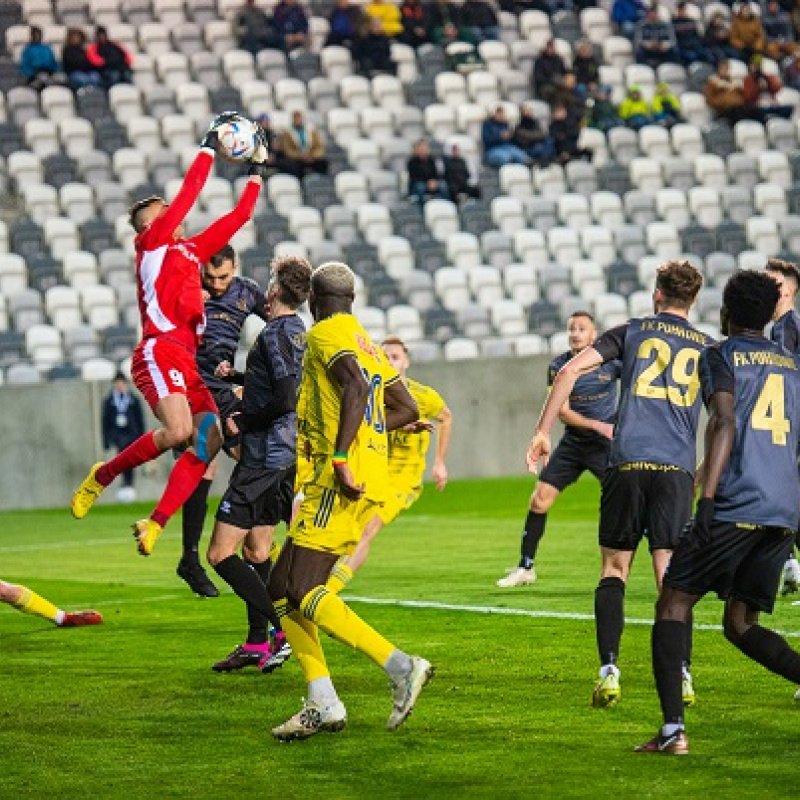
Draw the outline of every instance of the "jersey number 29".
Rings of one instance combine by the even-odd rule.
[[[694,405],[700,386],[698,371],[699,351],[692,348],[683,348],[673,355],[672,350],[666,341],[650,337],[641,343],[637,352],[637,359],[654,359],[636,379],[633,390],[635,395],[656,399],[666,399],[675,405],[688,408]],[[667,385],[654,385],[669,368]]]

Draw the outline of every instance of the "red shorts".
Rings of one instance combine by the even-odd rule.
[[[160,400],[171,394],[181,394],[186,396],[193,415],[206,411],[218,414],[217,408],[212,395],[201,378],[196,365],[195,354],[182,344],[163,336],[144,339],[136,348],[132,357],[131,370],[134,383],[154,412]]]

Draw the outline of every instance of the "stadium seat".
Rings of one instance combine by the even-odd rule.
[[[449,263],[458,268],[469,271],[481,264],[481,252],[478,237],[473,234],[457,231],[450,234],[445,241],[447,258]]]
[[[760,252],[766,257],[781,251],[781,238],[776,220],[763,216],[753,216],[745,224],[747,239],[752,248]]]
[[[754,187],[753,194],[754,207],[759,214],[769,217],[779,222],[788,215],[788,209],[786,197],[784,190],[780,184],[772,183],[760,183]]]
[[[525,227],[525,213],[523,204],[518,198],[508,197],[501,197],[494,199],[491,203],[491,218],[500,231],[507,234],[512,235],[517,231]]]
[[[503,277],[505,289],[510,298],[527,307],[540,299],[540,294],[537,273],[531,263],[515,263],[507,266],[503,271]]]
[[[579,231],[587,226],[591,223],[591,219],[589,205],[587,198],[582,195],[573,193],[564,193],[559,196],[557,200],[557,207],[558,217],[561,224]]]
[[[457,233],[460,228],[457,208],[453,202],[447,200],[433,199],[426,203],[423,210],[423,214],[426,225],[436,240],[445,242],[451,233]]]
[[[601,225],[588,225],[580,231],[581,248],[586,258],[605,266],[616,260],[617,254],[612,232],[609,228]]]
[[[442,267],[433,274],[436,293],[443,307],[452,311],[456,311],[470,302],[470,293],[468,287],[466,272],[454,267]]]
[[[701,186],[695,186],[689,190],[688,195],[689,208],[696,222],[708,228],[715,228],[722,220],[722,206],[719,194],[715,189]]]
[[[592,194],[590,198],[590,205],[594,222],[599,225],[611,230],[621,225],[625,224],[625,214],[620,197],[617,193],[606,191],[597,191]]]
[[[79,289],[85,286],[96,285],[99,281],[97,259],[94,253],[74,249],[64,254],[62,262],[64,276],[72,288]],[[129,258],[125,256],[124,265],[126,283],[133,282],[133,274]],[[108,281],[108,273],[105,277]]]
[[[677,189],[666,188],[659,190],[656,194],[656,208],[659,219],[673,224],[679,230],[689,225],[690,215],[685,193]]]
[[[81,374],[82,380],[89,382],[98,381],[108,382],[112,381],[117,371],[116,365],[113,361],[100,357],[87,359],[81,366]]]
[[[356,217],[358,226],[365,240],[370,244],[377,245],[381,239],[393,235],[393,229],[388,207],[378,203],[362,203],[356,210]]]

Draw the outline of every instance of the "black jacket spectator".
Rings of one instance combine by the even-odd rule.
[[[473,184],[472,179],[467,162],[461,155],[457,145],[451,145],[449,152],[444,155],[444,175],[450,197],[455,201],[465,197],[480,198],[481,193],[479,187]]]
[[[102,76],[90,61],[86,52],[86,35],[81,29],[71,28],[67,32],[65,45],[62,50],[62,65],[70,83],[75,89],[88,85],[100,85]]]
[[[548,102],[552,102],[561,88],[566,70],[565,62],[556,51],[554,39],[550,39],[535,62],[533,72],[536,95]]]
[[[428,15],[420,0],[403,0],[400,9],[403,27],[403,33],[398,37],[400,41],[414,48],[431,41],[428,25],[429,24]]]
[[[576,83],[580,86],[590,90],[595,88],[599,83],[599,76],[600,74],[599,65],[594,55],[591,43],[587,41],[581,41],[576,49],[576,54],[573,60],[573,71],[575,75]]]
[[[377,73],[396,74],[396,66],[391,57],[391,40],[383,31],[381,20],[373,17],[370,21],[369,33],[365,36],[356,41],[353,51],[354,57],[358,61],[361,74],[370,77]]]
[[[102,27],[97,27],[95,41],[87,47],[86,53],[88,59],[100,73],[103,84],[109,86],[125,82],[132,82],[132,60],[130,55],[122,46],[108,38],[106,29]]]

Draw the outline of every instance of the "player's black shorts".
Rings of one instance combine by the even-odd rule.
[[[576,481],[585,470],[589,470],[597,479],[602,479],[607,469],[611,440],[601,436],[579,437],[566,433],[556,447],[540,476],[540,480],[561,491]]]
[[[602,484],[599,532],[600,546],[618,550],[635,550],[644,535],[648,538],[650,551],[658,549],[675,549],[682,532],[692,513],[693,477],[682,469],[639,462],[614,466],[607,471]]]
[[[295,465],[282,469],[267,469],[263,467],[253,467],[238,463],[233,471],[228,488],[223,496],[216,514],[216,519],[244,530],[263,525],[276,525],[282,520],[288,524],[291,514],[294,493]]]
[[[711,527],[711,541],[706,545],[695,549],[688,537],[681,540],[673,554],[664,579],[665,584],[687,593],[701,595],[714,590],[720,599],[735,598],[758,610],[771,613],[780,583],[782,568],[793,548],[795,531],[781,528],[745,525],[716,520]]]

